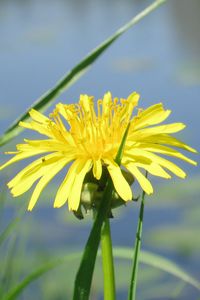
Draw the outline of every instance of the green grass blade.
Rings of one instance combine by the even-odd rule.
[[[1,231],[0,238],[0,247],[1,245],[7,238],[10,234],[15,228],[19,222],[20,219],[21,218],[17,217],[11,221],[3,231],[2,233]]]
[[[8,248],[6,257],[7,256],[5,260],[5,265],[4,269],[2,273],[3,273],[1,280],[1,293],[5,294],[4,293],[12,286],[14,271],[13,273],[14,267],[14,263],[16,255],[17,243],[17,238],[15,235],[10,242],[9,250]]]
[[[161,256],[148,251],[141,250],[139,259],[140,263],[148,265],[161,270],[170,274],[200,290],[200,283],[195,278],[185,271],[172,261]],[[22,293],[25,288],[35,280],[39,279],[43,275],[48,272],[68,262],[79,259],[82,253],[81,251],[73,252],[74,253],[69,253],[65,256],[61,258],[53,260],[45,264],[25,277],[18,285],[11,289],[8,293],[2,300],[13,300]],[[113,250],[115,258],[125,259],[132,261],[132,254],[133,248],[115,247],[114,246]],[[99,250],[98,254],[99,258],[101,256],[101,252]]]
[[[7,294],[2,300],[12,300],[16,299],[16,297],[20,295],[27,286],[40,277],[44,274],[53,269],[62,265],[64,261],[65,263],[79,258],[81,254],[81,252],[72,252],[74,253],[70,253],[65,257],[60,259],[56,259],[45,264],[37,269],[27,276],[16,286],[10,290]]]
[[[29,115],[28,113],[31,108],[33,108],[40,111],[44,111],[47,107],[51,105],[52,101],[60,94],[67,89],[83,75],[106,49],[125,32],[162,4],[168,0],[156,0],[150,5],[118,30],[90,53],[70,71],[59,81],[56,84],[53,88],[49,90],[31,105],[26,112],[17,119],[5,132],[0,138],[0,146],[1,146],[9,141],[19,134],[22,130],[24,129],[18,126],[19,121],[25,121],[29,119]]]
[[[172,275],[178,278],[191,285],[199,290],[200,290],[200,282],[197,280],[187,272],[180,267],[172,261],[160,255],[158,255],[148,251],[141,251],[140,257],[139,258],[140,262],[153,267],[159,269]],[[114,248],[114,255],[115,257],[125,259],[132,260],[133,252],[134,251],[130,248],[124,248],[118,247],[120,248]]]
[[[3,187],[0,191],[0,196],[1,194],[0,199],[0,229],[1,227],[4,213],[4,209],[6,197],[6,190],[4,185]]]
[[[141,248],[142,237],[143,221],[144,216],[145,196],[145,191],[143,191],[142,194],[142,198],[140,208],[139,216],[138,220],[137,229],[135,240],[135,244],[134,249],[132,266],[131,279],[130,283],[128,296],[128,300],[135,300],[136,298],[136,291],[138,279],[138,275],[139,259]],[[147,178],[147,173],[146,176]]]
[[[109,177],[105,191],[102,198],[100,206],[98,210],[97,215],[92,228],[84,250],[81,262],[76,276],[74,288],[74,293],[73,300],[88,300],[89,298],[90,291],[95,263],[101,235],[101,230],[104,220],[107,218],[110,207],[110,203],[112,198],[112,194],[114,189],[113,183],[111,178]],[[124,147],[127,138],[128,132],[130,126],[130,122],[126,129],[119,147],[116,157],[116,162],[120,165]]]
[[[19,224],[19,222],[21,219],[24,213],[25,209],[24,205],[23,204],[19,211],[18,215],[12,220],[10,222],[0,234],[0,247],[4,241],[8,238],[13,231],[14,229],[18,228]]]
[[[102,225],[105,218],[108,212],[110,201],[112,197],[113,187],[112,181],[110,178],[102,198],[101,204],[98,211],[97,216],[95,220],[88,239],[85,247],[80,265],[76,276],[74,289],[74,293],[73,300],[88,300],[90,292],[91,285],[97,253],[100,241],[100,237]]]

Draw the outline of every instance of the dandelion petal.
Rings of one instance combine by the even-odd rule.
[[[42,191],[53,177],[67,164],[66,160],[62,160],[57,162],[56,162],[53,167],[49,170],[49,172],[42,177],[38,183],[33,193],[28,206],[28,210],[30,210],[31,211],[35,205]]]
[[[130,163],[131,164],[126,165],[127,171],[128,169],[137,180],[144,191],[149,195],[153,193],[153,188],[149,180],[142,174],[137,167]]]
[[[80,163],[81,169],[82,170],[78,173],[77,173],[73,184],[70,192],[68,201],[69,209],[70,210],[75,211],[77,210],[79,206],[81,193],[83,181],[87,172],[91,169],[91,160],[88,160],[83,162],[85,166],[81,166],[82,162]]]
[[[121,198],[125,201],[131,200],[132,198],[132,192],[130,187],[128,183],[122,174],[120,167],[113,161],[106,159],[103,161],[108,165],[107,168],[112,179],[115,189]]]

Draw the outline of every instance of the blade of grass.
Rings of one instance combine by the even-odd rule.
[[[49,90],[31,105],[24,114],[19,117],[5,132],[0,138],[0,146],[10,141],[21,132],[24,128],[18,126],[19,121],[26,121],[30,118],[28,113],[31,108],[33,108],[40,111],[44,111],[48,106],[50,106],[52,101],[60,94],[67,89],[80,78],[106,49],[124,33],[150,13],[156,9],[162,4],[168,0],[156,0],[150,5],[123,26],[90,53],[70,71],[59,81],[58,81],[54,87]]]
[[[74,293],[73,300],[88,300],[90,292],[91,285],[94,269],[97,253],[100,241],[101,228],[105,218],[107,216],[110,200],[112,197],[113,188],[113,184],[111,179],[109,179],[106,189],[102,198],[101,204],[98,211],[97,216],[95,220],[88,239],[85,247],[80,265],[76,276],[74,289]]]
[[[3,185],[3,187],[0,192],[0,196],[1,194],[0,199],[0,225],[1,225],[3,217],[4,211],[5,202],[6,196],[6,192],[5,185]]]
[[[144,264],[148,265],[161,270],[170,274],[178,278],[191,285],[197,289],[200,290],[200,282],[197,280],[187,272],[172,261],[160,255],[158,255],[148,251],[142,251],[141,249],[139,260],[141,262]],[[132,249],[130,248],[126,248],[116,247],[118,248],[114,248],[114,256],[120,258],[130,260],[132,260]]]
[[[9,247],[6,259],[5,267],[3,273],[3,275],[1,279],[2,288],[1,290],[3,294],[9,289],[12,284],[14,272],[13,273],[15,259],[16,255],[15,257],[17,246],[17,237],[16,234],[10,242],[10,247]]]
[[[2,300],[12,300],[16,299],[16,297],[20,295],[27,286],[35,280],[42,276],[42,275],[55,268],[63,264],[63,262],[66,262],[80,258],[81,252],[76,252],[78,253],[72,253],[68,254],[65,258],[60,259],[56,259],[45,264],[37,269],[27,276],[16,286],[10,290],[7,294]]]
[[[160,255],[158,255],[148,251],[141,250],[139,259],[140,263],[147,265],[168,273],[187,283],[200,290],[200,283],[195,278],[172,261]],[[22,293],[25,288],[35,280],[39,279],[43,275],[48,272],[58,267],[63,265],[63,263],[71,262],[71,261],[79,259],[82,253],[81,251],[73,251],[73,253],[69,253],[63,257],[58,259],[55,259],[51,261],[46,263],[25,277],[19,284],[12,288],[2,300],[13,300]],[[115,258],[128,260],[132,261],[132,253],[133,249],[125,247],[114,247],[113,251]],[[98,254],[99,258],[101,256],[101,252],[99,250]]]
[[[101,230],[104,220],[107,218],[110,207],[110,202],[112,198],[112,194],[114,190],[112,179],[109,177],[105,191],[102,198],[100,206],[98,210],[97,215],[92,228],[84,250],[81,262],[76,276],[74,288],[74,293],[73,300],[88,300],[90,292],[91,285],[94,269],[97,253],[100,241],[101,234]],[[126,129],[119,147],[115,160],[118,165],[120,165],[127,136],[130,125],[130,122]]]
[[[143,224],[144,210],[145,197],[145,193],[143,190],[142,194],[142,198],[141,203],[139,216],[137,228],[135,243],[134,249],[133,262],[131,278],[128,296],[128,300],[135,300],[136,298],[136,294],[137,282],[138,274],[139,258],[141,249],[142,231]],[[147,178],[147,173],[146,176]]]
[[[19,211],[17,216],[12,220],[10,222],[0,234],[0,247],[2,244],[18,226],[19,225],[19,221],[20,221],[24,213],[26,208],[24,207],[26,206],[22,205]]]
[[[7,226],[0,235],[0,247],[1,245],[7,238],[16,226],[18,223],[20,219],[21,218],[17,217],[13,219]]]

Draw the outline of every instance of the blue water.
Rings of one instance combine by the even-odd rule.
[[[150,1],[80,1],[59,0],[55,1],[39,0],[13,0],[8,1],[0,1],[0,34],[1,38],[0,53],[1,78],[0,83],[1,90],[0,103],[0,123],[1,133],[43,93],[54,85],[56,81],[68,71],[90,51],[148,4]],[[162,101],[166,107],[173,111],[170,121],[182,121],[188,125],[181,137],[189,144],[198,149],[200,145],[199,135],[200,85],[200,2],[196,0],[190,1],[184,0],[180,1],[174,0],[157,10],[140,23],[130,30],[106,51],[93,66],[91,70],[56,100],[68,103],[77,101],[81,92],[100,98],[106,91],[110,90],[114,96],[125,97],[135,90],[141,94],[140,106],[144,107]],[[66,227],[59,219],[55,210],[45,208],[40,211],[37,207],[30,217],[42,223],[44,234],[48,234],[43,244],[53,247],[55,241],[62,245],[71,244],[79,246],[84,244],[88,233],[89,227],[74,226],[74,223]],[[113,236],[114,244],[132,246],[134,234],[131,229],[136,223],[137,211],[125,209],[121,218],[113,220]],[[158,227],[168,222],[175,224],[179,222],[180,208],[166,210],[150,210],[146,217],[145,230],[147,235],[150,228]],[[200,278],[199,269],[199,256],[186,261],[174,251],[159,250],[177,261]],[[188,173],[189,177],[198,176],[198,169],[184,164],[184,168]],[[54,227],[55,235],[49,235],[45,226]],[[148,249],[153,249],[152,245],[143,243]],[[3,149],[10,149],[12,143],[3,147]],[[173,181],[169,187],[174,187],[177,181]],[[79,238],[73,237],[80,233]],[[30,244],[35,243],[30,239]],[[1,161],[5,160],[2,155]]]

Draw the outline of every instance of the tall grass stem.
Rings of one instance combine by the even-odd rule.
[[[134,251],[133,263],[131,279],[130,284],[129,292],[128,296],[128,300],[136,300],[136,296],[137,280],[138,271],[139,257],[141,245],[142,232],[143,222],[144,212],[145,196],[145,192],[143,191],[142,195],[142,199],[141,203],[139,216],[135,242]]]

